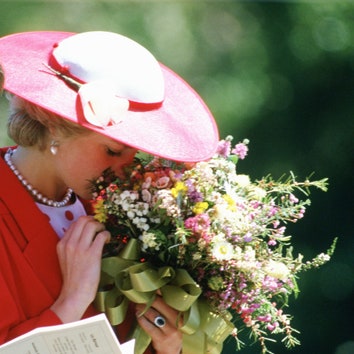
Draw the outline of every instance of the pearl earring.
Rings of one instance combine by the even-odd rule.
[[[58,151],[59,142],[55,140],[52,140],[51,143],[50,148],[50,152],[51,150],[52,155],[56,155]]]

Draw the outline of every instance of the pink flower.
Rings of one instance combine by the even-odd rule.
[[[248,151],[248,146],[244,143],[239,143],[235,145],[235,146],[231,151],[231,153],[237,155],[240,159],[244,159],[247,155]]]
[[[158,189],[167,188],[168,185],[170,181],[170,178],[166,176],[162,176],[164,177],[160,177],[156,182],[156,186]]]
[[[264,322],[269,322],[273,319],[272,318],[270,314],[265,314],[267,315],[258,316],[258,320]]]
[[[289,198],[290,202],[294,203],[295,204],[299,202],[299,199],[295,197],[292,193],[290,193]]]
[[[203,213],[202,213],[193,217],[187,218],[184,223],[185,227],[192,230],[193,234],[194,233],[200,234],[203,233],[209,228],[210,224],[210,220],[208,215]]]
[[[271,331],[275,330],[278,326],[279,328],[279,323],[277,322],[272,323],[274,324],[268,324],[267,327],[268,330]]]
[[[217,150],[217,154],[221,156],[222,157],[228,157],[230,154],[231,146],[231,142],[228,140],[221,140],[218,145]]]
[[[275,239],[271,239],[268,241],[268,245],[271,246],[275,246],[277,243]]]

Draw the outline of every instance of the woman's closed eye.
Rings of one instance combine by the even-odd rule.
[[[119,157],[122,156],[122,150],[113,150],[109,148],[106,148],[106,151],[109,156]]]

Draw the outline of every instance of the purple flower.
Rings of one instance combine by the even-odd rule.
[[[203,197],[202,193],[198,192],[195,187],[192,181],[188,179],[188,180],[185,181],[185,184],[188,188],[188,196],[191,202],[194,203],[195,203],[203,201]]]
[[[252,233],[249,232],[245,234],[243,238],[244,242],[251,242],[253,240]]]

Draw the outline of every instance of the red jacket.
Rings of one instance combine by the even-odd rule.
[[[4,160],[0,158],[0,174],[1,178],[0,189],[0,344],[29,331],[37,327],[61,324],[61,321],[50,308],[58,296],[62,285],[61,273],[56,252],[58,237],[50,225],[47,217],[40,212],[32,198],[7,165]],[[117,333],[125,335],[130,327],[130,323],[119,326]],[[96,310],[91,306],[86,312],[85,317],[97,314]],[[0,149],[0,157],[4,155],[6,149]],[[120,341],[125,341],[120,334]],[[132,318],[135,316],[126,316]]]

